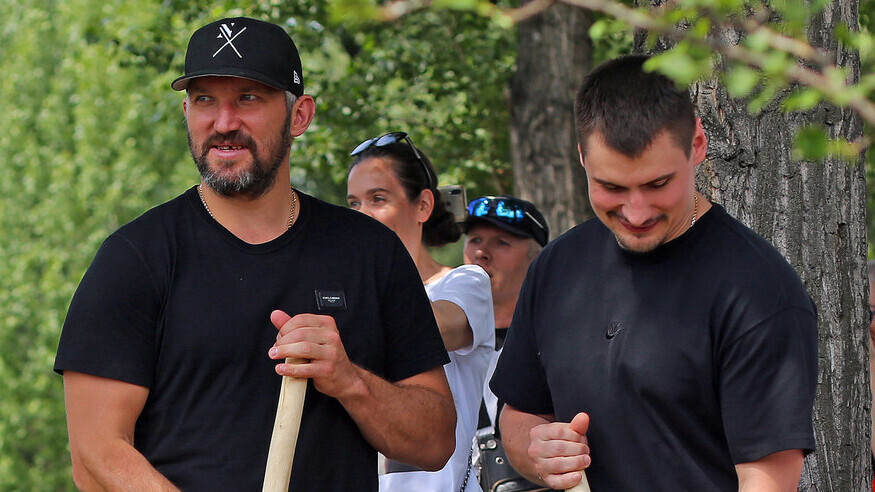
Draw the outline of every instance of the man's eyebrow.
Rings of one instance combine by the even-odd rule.
[[[652,184],[661,181],[669,179],[675,176],[677,172],[671,172],[664,175],[658,177],[644,184]]]
[[[595,177],[591,178],[596,182],[602,185],[611,186],[620,186],[613,183],[612,182],[599,178]]]
[[[664,175],[660,176],[645,183],[642,185],[648,185],[671,178],[676,175],[676,172],[671,172]],[[591,178],[598,183],[602,185],[611,186],[622,188],[626,188],[626,186],[621,185],[602,179],[595,177]]]

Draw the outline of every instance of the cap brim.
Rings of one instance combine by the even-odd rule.
[[[171,88],[178,91],[186,90],[192,79],[202,77],[210,76],[242,78],[259,82],[282,91],[288,90],[294,93],[295,91],[290,88],[286,88],[283,84],[276,80],[254,71],[236,68],[227,70],[214,68],[209,70],[194,71],[176,79],[171,83]],[[301,94],[295,94],[297,97]]]
[[[533,235],[517,227],[497,219],[490,217],[473,217],[469,216],[463,223],[463,230],[466,234],[471,227],[479,223],[488,223],[517,236],[535,239]]]

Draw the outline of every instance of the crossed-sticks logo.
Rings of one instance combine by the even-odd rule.
[[[223,23],[220,27],[217,39],[224,39],[225,43],[212,55],[215,57],[224,49],[229,46],[236,53],[238,57],[242,59],[243,57],[234,45],[233,42],[236,38],[246,30],[246,26],[236,33],[234,33],[232,29],[235,23],[227,24]]]

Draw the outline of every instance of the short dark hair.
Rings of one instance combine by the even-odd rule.
[[[434,204],[431,214],[423,227],[422,241],[428,247],[438,247],[457,241],[462,235],[461,227],[456,221],[454,214],[447,209],[441,194],[437,188],[437,175],[428,157],[418,147],[417,149],[422,159],[422,166],[411,145],[404,141],[399,142],[381,146],[372,145],[356,155],[355,159],[348,168],[348,175],[358,163],[371,158],[385,158],[391,161],[393,171],[402,186],[409,201],[416,199],[426,189],[430,189],[434,197]]]
[[[643,55],[629,55],[605,62],[590,72],[577,93],[575,101],[575,114],[579,142],[585,156],[588,137],[598,132],[608,147],[630,157],[637,157],[647,148],[656,136],[665,129],[689,157],[696,125],[695,109],[687,89],[679,89],[673,81],[658,73],[644,71],[643,65],[650,57]]]

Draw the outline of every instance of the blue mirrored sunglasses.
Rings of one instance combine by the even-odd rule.
[[[397,132],[390,132],[380,136],[366,140],[357,145],[349,155],[355,156],[361,153],[371,147],[382,147],[403,141],[407,143],[410,147],[421,166],[426,177],[427,187],[430,189],[435,187],[430,173],[422,156],[406,132],[395,131]]]
[[[546,232],[546,228],[526,210],[523,204],[518,201],[511,198],[497,197],[488,196],[475,199],[468,204],[467,210],[468,216],[479,217],[494,217],[510,224],[520,224],[528,218],[536,226],[542,231]]]

